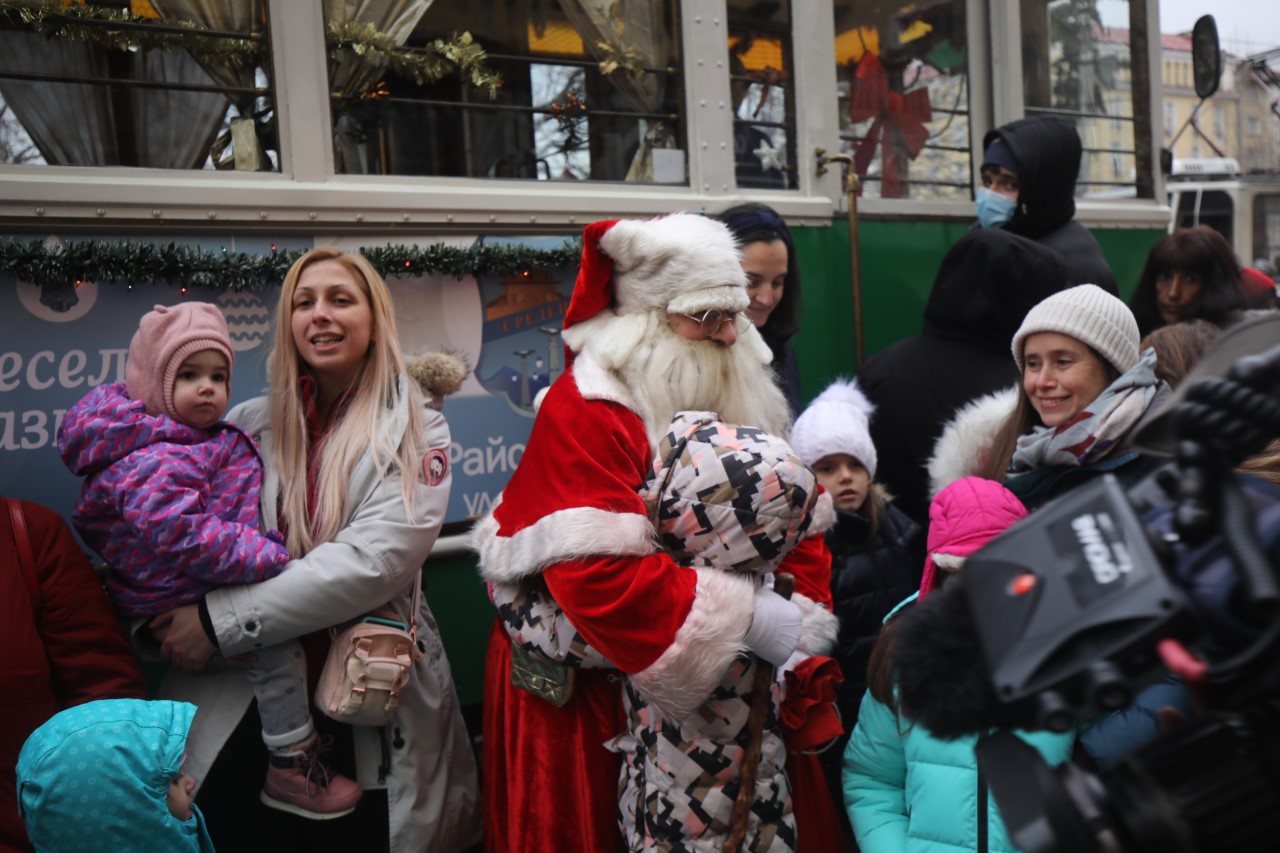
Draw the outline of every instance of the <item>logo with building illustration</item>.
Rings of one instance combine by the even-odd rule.
[[[554,271],[524,271],[502,275],[482,275],[478,277],[484,314],[481,357],[474,374],[487,391],[506,400],[513,409],[522,414],[533,416],[533,402],[539,391],[549,386],[564,370],[563,344],[560,334],[572,286],[573,268],[565,267]]]

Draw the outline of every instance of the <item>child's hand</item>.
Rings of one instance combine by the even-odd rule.
[[[161,655],[180,669],[191,671],[203,670],[217,650],[209,640],[200,622],[197,605],[185,605],[157,616],[150,622],[152,631],[161,642]]]

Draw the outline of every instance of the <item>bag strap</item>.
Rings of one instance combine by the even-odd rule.
[[[416,572],[414,587],[409,618],[409,633],[413,646],[412,654],[416,657],[420,654],[417,643],[417,620],[420,607],[423,568],[419,567]]]
[[[0,498],[5,503],[10,518],[13,538],[15,542],[19,566],[31,600],[33,610],[38,616],[42,603],[42,599],[35,561],[25,515],[21,502],[5,498]]]

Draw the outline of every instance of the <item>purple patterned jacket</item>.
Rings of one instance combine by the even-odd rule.
[[[213,589],[226,585],[256,583],[279,574],[290,558],[278,533],[260,533],[258,511],[264,464],[252,439],[232,424],[220,423],[207,431],[190,427],[163,416],[148,416],[143,402],[129,399],[123,383],[96,387],[68,411],[58,431],[58,449],[71,472],[86,478],[72,518],[79,533],[107,563],[106,587],[116,605],[125,616],[150,616],[197,600]]]

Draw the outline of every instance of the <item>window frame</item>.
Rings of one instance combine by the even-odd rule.
[[[267,0],[280,136],[280,172],[268,173],[0,165],[0,216],[11,230],[48,230],[39,221],[58,221],[57,229],[146,231],[251,229],[311,233],[331,231],[389,233],[574,231],[597,218],[653,215],[676,210],[718,211],[745,199],[767,202],[796,225],[828,225],[847,208],[839,163],[818,176],[819,148],[836,151],[838,135],[834,21],[830,14],[799,14],[803,0],[794,0],[792,33],[795,68],[797,188],[789,190],[737,189],[730,155],[733,123],[727,64],[727,7],[724,0],[678,0],[688,139],[696,140],[687,154],[689,186],[335,174],[327,87],[315,82],[327,79],[322,14],[319,4]],[[969,57],[971,173],[977,176],[985,130],[1024,116],[1018,0],[968,0],[966,5]],[[879,219],[971,219],[971,202],[900,199],[858,199],[858,214]],[[1078,201],[1078,218],[1088,225],[1167,222],[1168,206],[1160,200]],[[1159,33],[1157,1],[1130,0],[1146,4],[1149,33]],[[1151,49],[1149,74],[1158,85],[1161,53]],[[1152,99],[1151,128],[1162,128],[1159,99]],[[1157,200],[1165,198],[1161,176],[1156,174]]]

